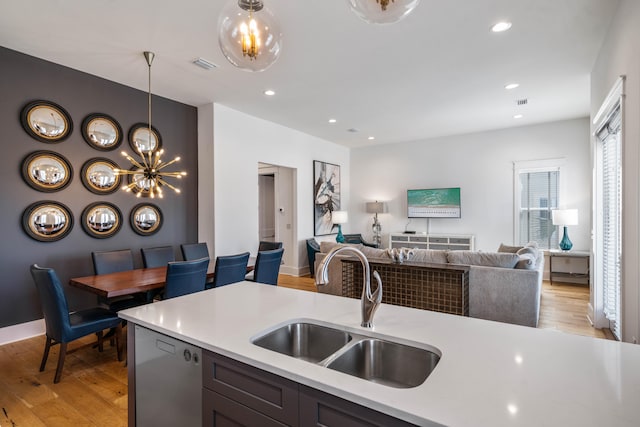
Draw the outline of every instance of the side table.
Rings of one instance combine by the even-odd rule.
[[[571,278],[586,279],[586,284],[589,285],[590,277],[590,253],[587,251],[572,251],[550,250],[549,253],[549,276],[550,284],[553,285],[553,280],[554,276],[557,278]],[[579,259],[584,260],[584,263],[578,263],[584,265],[586,262],[586,268],[580,268],[580,271],[564,270],[558,270],[557,267],[558,262],[562,259]],[[554,271],[554,259],[556,262],[556,268]]]

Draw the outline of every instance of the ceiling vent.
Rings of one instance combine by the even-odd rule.
[[[194,64],[206,70],[210,70],[218,67],[217,65],[203,58],[198,58],[193,61],[193,65]]]
[[[516,105],[520,106],[527,105],[528,103],[528,99],[526,98],[522,99],[517,99],[516,101]]]

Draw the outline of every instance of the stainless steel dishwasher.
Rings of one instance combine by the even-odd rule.
[[[200,348],[154,331],[135,325],[135,371],[136,423],[137,427],[182,426],[202,426],[202,353]]]

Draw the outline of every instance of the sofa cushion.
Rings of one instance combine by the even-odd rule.
[[[444,264],[448,262],[447,253],[449,252],[446,250],[434,250],[418,249],[414,249],[414,253],[410,260],[410,261],[415,262],[433,263]]]
[[[358,244],[354,244],[338,243],[334,241],[321,241],[320,244],[320,252],[325,254],[327,253],[332,249],[337,246],[352,246],[358,249],[362,249],[362,245]]]
[[[387,254],[385,249],[380,249],[366,246],[362,245],[362,247],[357,248],[360,249],[367,258],[388,258]]]
[[[519,250],[523,248],[523,246],[512,246],[501,243],[497,251],[497,252],[504,253],[517,253],[518,251]]]
[[[452,264],[475,265],[491,267],[514,268],[519,259],[519,255],[512,253],[488,252],[464,251],[449,251],[447,255],[448,262]]]

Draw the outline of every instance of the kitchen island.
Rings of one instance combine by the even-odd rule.
[[[130,322],[129,334],[137,325],[294,382],[416,425],[478,426],[637,426],[640,422],[640,346],[427,311],[382,304],[376,314],[372,331],[360,327],[360,300],[245,282],[121,311],[120,316]],[[442,358],[424,383],[414,388],[395,388],[371,382],[256,346],[250,341],[255,337],[295,320],[306,320],[339,328],[349,332],[368,335],[437,351]],[[133,342],[129,340],[129,369],[135,368]],[[135,383],[130,382],[130,395],[135,396]]]

